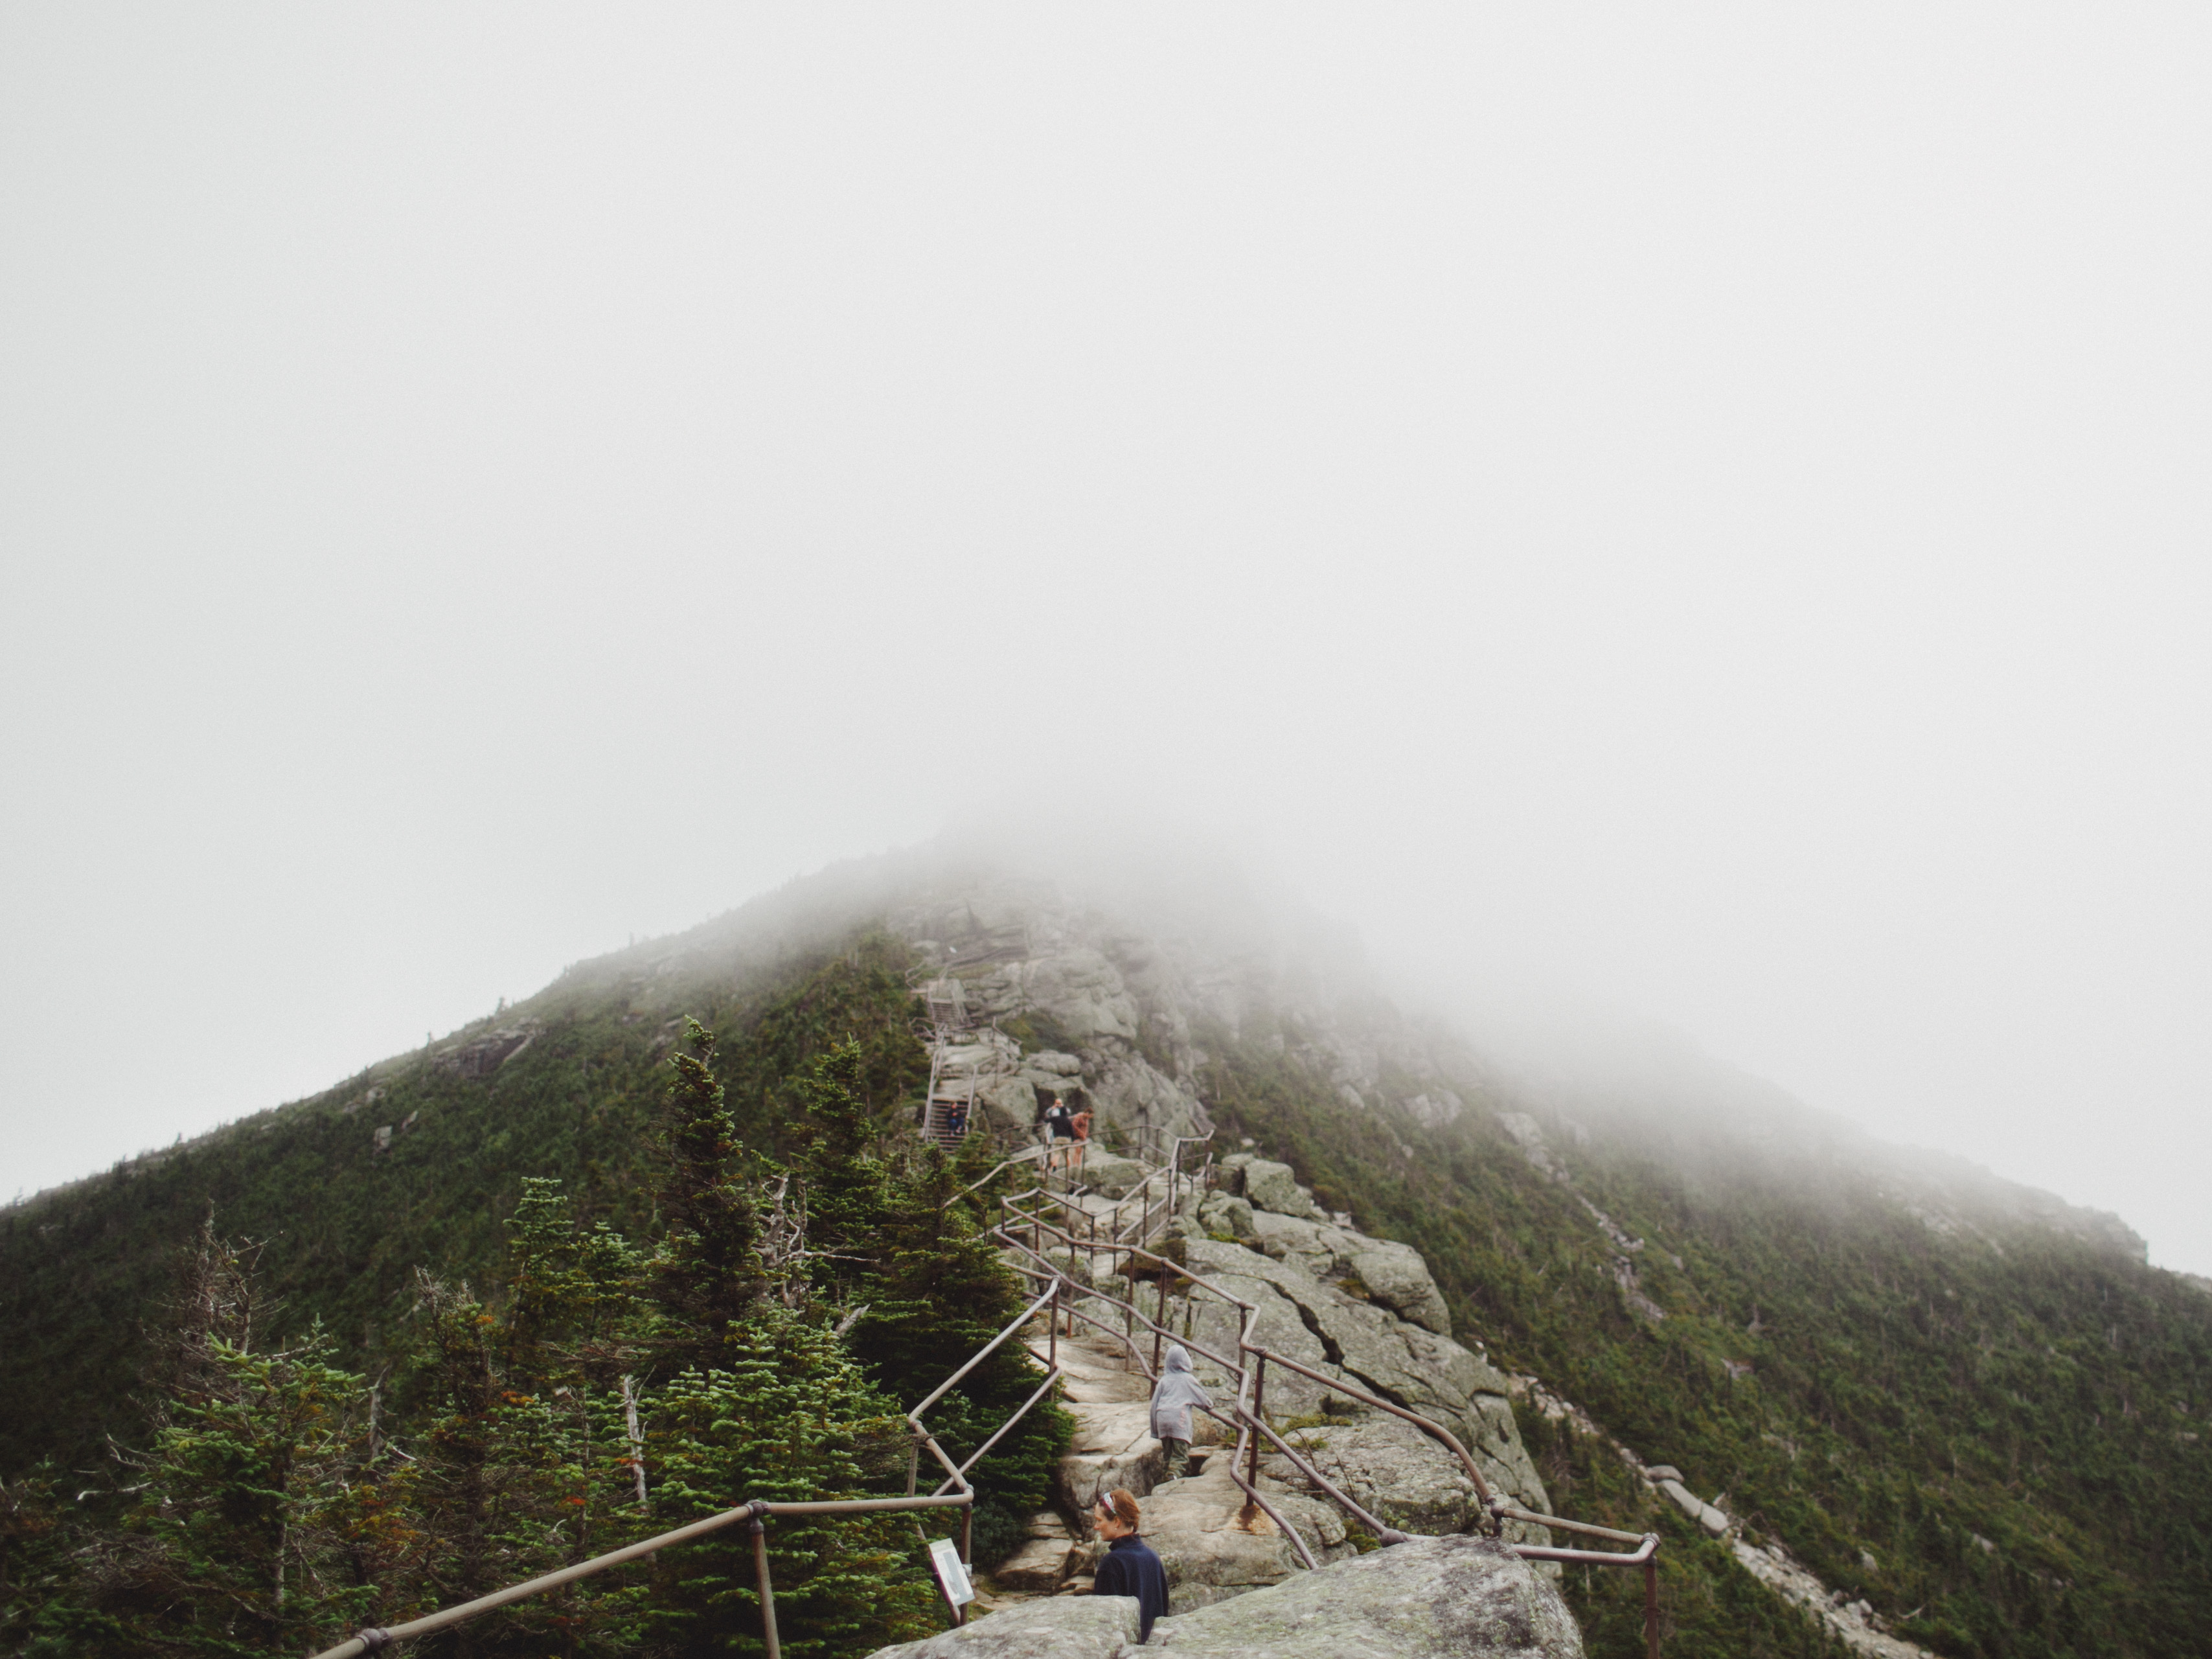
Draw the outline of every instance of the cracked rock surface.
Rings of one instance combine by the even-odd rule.
[[[1130,1650],[1139,1638],[1139,1606],[1134,1598],[1082,1596],[1044,1599],[1024,1602],[925,1640],[878,1650],[870,1659],[1109,1659]]]
[[[1520,1439],[1504,1376],[1482,1356],[1451,1339],[1448,1310],[1422,1256],[1411,1246],[1371,1238],[1340,1222],[1319,1220],[1310,1194],[1291,1181],[1288,1167],[1238,1154],[1223,1162],[1223,1177],[1237,1193],[1210,1194],[1198,1210],[1198,1231],[1208,1219],[1251,1223],[1245,1243],[1187,1235],[1181,1248],[1187,1269],[1258,1309],[1251,1340],[1261,1346],[1432,1419],[1460,1437],[1492,1486],[1526,1508],[1549,1512],[1549,1498]],[[1419,1450],[1396,1432],[1436,1445],[1416,1428],[1331,1393],[1328,1386],[1277,1365],[1267,1371],[1265,1398],[1271,1416],[1349,1415],[1359,1419],[1356,1431],[1338,1431],[1343,1448],[1404,1467]],[[1226,1358],[1235,1351],[1236,1310],[1202,1295],[1173,1301],[1170,1313],[1197,1342]],[[1540,1529],[1516,1524],[1508,1535],[1524,1541],[1549,1541]],[[1438,1449],[1431,1456],[1440,1470],[1456,1464]]]
[[[1158,1648],[1177,1655],[1272,1659],[1577,1659],[1583,1654],[1578,1627],[1552,1584],[1499,1543],[1471,1536],[1422,1538],[1340,1562],[1222,1605],[1158,1621],[1143,1653]]]

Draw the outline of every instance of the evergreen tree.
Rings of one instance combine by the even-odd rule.
[[[348,1536],[368,1452],[362,1380],[331,1364],[335,1345],[318,1323],[292,1346],[258,1346],[259,1306],[252,1274],[254,1252],[221,1240],[210,1217],[187,1260],[178,1324],[166,1346],[167,1391],[154,1401],[149,1449],[128,1457],[131,1498],[119,1532],[98,1539],[78,1557],[79,1651],[185,1655],[234,1659],[320,1646],[357,1622],[372,1595],[353,1571]]]
[[[121,1633],[112,1620],[88,1619],[76,1604],[69,1518],[49,1464],[15,1480],[0,1482],[0,1652],[58,1656],[111,1647]]]
[[[805,1185],[810,1263],[817,1288],[846,1304],[854,1316],[847,1340],[872,1380],[905,1408],[917,1403],[1012,1321],[1024,1303],[1020,1286],[955,1195],[958,1189],[951,1168],[933,1147],[889,1160],[879,1156],[855,1088],[861,1058],[854,1044],[833,1048],[811,1067],[802,1088],[809,1109],[810,1137],[800,1166]],[[974,1547],[977,1560],[994,1563],[1020,1542],[1030,1516],[1048,1501],[1051,1470],[1073,1431],[1073,1420],[1049,1401],[1039,1403],[968,1478],[979,1490]],[[1037,1387],[1036,1368],[1019,1341],[1008,1341],[933,1408],[927,1425],[957,1464],[996,1431]],[[925,1454],[921,1490],[933,1489],[944,1473]]]
[[[820,1322],[769,1302],[733,1336],[726,1369],[684,1371],[656,1393],[647,1446],[660,1524],[672,1527],[725,1510],[746,1499],[815,1501],[878,1495],[902,1482],[905,1431],[890,1402],[871,1387],[860,1366]],[[912,1517],[890,1514],[772,1518],[765,1525],[782,1651],[793,1657],[864,1654],[881,1645],[928,1635],[939,1623],[933,1587],[915,1550]],[[645,1625],[656,1650],[677,1656],[761,1653],[761,1621],[750,1536],[743,1524],[656,1557]]]
[[[658,1133],[664,1168],[658,1196],[665,1236],[653,1269],[655,1293],[670,1317],[668,1348],[673,1363],[711,1366],[732,1325],[748,1317],[766,1291],[758,1257],[759,1224],[752,1196],[742,1180],[744,1156],[714,1066],[716,1042],[699,1021],[690,1020],[684,1048],[672,1057],[669,1086]]]
[[[885,1218],[891,1206],[892,1173],[874,1151],[875,1137],[856,1092],[860,1059],[856,1045],[848,1042],[834,1047],[811,1065],[799,1088],[806,1105],[803,1152],[799,1166],[805,1222],[807,1277],[817,1293],[834,1304],[864,1303],[873,1285]]]
[[[580,1232],[557,1182],[530,1179],[511,1218],[507,1292],[496,1310],[425,1274],[421,1281],[424,1334],[410,1397],[418,1425],[411,1459],[400,1480],[425,1547],[412,1569],[422,1601],[441,1606],[586,1559],[654,1529],[641,1495],[641,1432],[632,1426],[642,1402],[631,1369],[641,1351],[637,1253],[605,1224]],[[455,1639],[461,1652],[543,1654],[550,1638],[563,1654],[619,1650],[629,1635],[633,1607],[617,1580],[596,1579],[548,1594],[466,1628]]]

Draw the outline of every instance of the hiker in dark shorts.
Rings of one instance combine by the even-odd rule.
[[[1083,1167],[1093,1119],[1091,1111],[1087,1103],[1071,1115],[1070,1125],[1073,1139],[1071,1168],[1079,1170]]]
[[[1141,1516],[1135,1498],[1126,1490],[1118,1488],[1098,1498],[1093,1516],[1098,1535],[1109,1542],[1109,1550],[1097,1565],[1093,1595],[1132,1596],[1139,1602],[1139,1643],[1149,1638],[1154,1621],[1168,1611],[1168,1586],[1163,1564],[1152,1548],[1136,1535]]]
[[[1049,1137],[1045,1167],[1048,1170],[1060,1167],[1069,1149],[1063,1146],[1063,1142],[1072,1142],[1073,1137],[1073,1117],[1061,1098],[1056,1095],[1043,1114],[1043,1122]]]

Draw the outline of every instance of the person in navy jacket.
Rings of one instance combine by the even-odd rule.
[[[1109,1541],[1109,1549],[1097,1567],[1093,1591],[1094,1595],[1132,1596],[1139,1602],[1139,1643],[1147,1639],[1156,1620],[1168,1611],[1168,1587],[1164,1566],[1155,1552],[1137,1534],[1141,1516],[1136,1499],[1127,1490],[1117,1488],[1098,1498],[1094,1516],[1098,1534]]]

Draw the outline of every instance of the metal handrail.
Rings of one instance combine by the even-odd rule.
[[[1176,1170],[1171,1164],[1166,1190],[1158,1202],[1144,1204],[1136,1222],[1122,1228],[1103,1247],[1112,1256],[1152,1261],[1163,1269],[1162,1313],[1170,1274],[1241,1310],[1237,1364],[1187,1338],[1176,1338],[1239,1378],[1234,1418],[1238,1437],[1227,1468],[1232,1480],[1277,1526],[1310,1570],[1317,1565],[1304,1540],[1258,1488],[1258,1437],[1264,1436],[1318,1489],[1389,1547],[1414,1536],[1390,1528],[1316,1470],[1267,1424],[1261,1405],[1266,1366],[1270,1361],[1416,1425],[1450,1451],[1469,1477],[1491,1530],[1513,1519],[1638,1546],[1622,1553],[1510,1542],[1506,1547],[1522,1559],[1642,1569],[1644,1577],[1646,1659],[1658,1659],[1659,1638],[1656,1555],[1660,1541],[1656,1534],[1635,1534],[1528,1510],[1495,1494],[1467,1447],[1443,1425],[1358,1387],[1272,1352],[1249,1340],[1256,1308],[1187,1267],[1143,1248],[1157,1216],[1175,1207]],[[1072,1304],[1065,1311],[1120,1341],[1147,1378],[1158,1374],[1133,1339],[1139,1324],[1162,1338],[1175,1334],[1134,1304],[1076,1280],[1036,1247],[1014,1236],[1013,1224],[1024,1227],[1038,1246],[1048,1234],[1074,1250],[1102,1249],[1097,1239],[1083,1239],[1019,1206],[1024,1201],[1056,1204],[1064,1212],[1075,1208],[1073,1192],[1064,1196],[1040,1188],[1001,1198],[1003,1219],[993,1236],[1037,1264],[1020,1272],[1066,1285],[1081,1297],[1124,1309],[1132,1327],[1127,1334]],[[1182,1138],[1178,1138],[1172,1158],[1178,1165]]]
[[[1254,1426],[1272,1443],[1290,1462],[1313,1482],[1330,1492],[1332,1498],[1367,1526],[1384,1546],[1406,1541],[1413,1536],[1384,1522],[1333,1486],[1261,1417],[1255,1419]]]
[[[940,1209],[947,1208],[1016,1164],[1034,1161],[1042,1156],[1046,1149],[1041,1146],[1032,1146],[1002,1161],[981,1177],[964,1187],[939,1206]]]
[[[1480,1501],[1486,1510],[1493,1503],[1493,1495],[1478,1465],[1460,1440],[1441,1425],[1420,1415],[1346,1382],[1265,1349],[1254,1348],[1264,1361],[1276,1364],[1415,1425],[1443,1443],[1456,1456],[1474,1486]]]
[[[1176,1262],[1139,1247],[1120,1247],[1127,1255],[1146,1258],[1241,1310],[1237,1351],[1261,1355],[1262,1371],[1222,1356],[1188,1336],[1179,1337],[1135,1305],[1091,1288],[1088,1295],[1125,1310],[1158,1336],[1177,1340],[1236,1375],[1239,1378],[1235,1417],[1239,1436],[1226,1468],[1231,1480],[1248,1497],[1248,1508],[1256,1504],[1291,1542],[1309,1571],[1318,1565],[1303,1537],[1258,1488],[1255,1429],[1277,1440],[1259,1407],[1257,1395],[1261,1387],[1267,1351],[1249,1341],[1257,1308]],[[1401,1541],[1409,1535],[1388,1528],[1309,1466],[1308,1471],[1331,1498],[1367,1524],[1389,1534],[1384,1542]],[[1121,1340],[1147,1377],[1157,1377],[1158,1364],[1148,1364],[1131,1335],[1114,1332],[1112,1327],[1077,1308],[1069,1310]],[[1001,1226],[997,1235],[1012,1248],[1037,1260],[1044,1272],[1063,1278],[1058,1267]],[[1067,1240],[1072,1248],[1081,1243],[1066,1232],[1025,1214],[1020,1218]]]
[[[651,1555],[662,1548],[694,1540],[744,1521],[751,1527],[762,1607],[764,1644],[769,1659],[781,1659],[763,1518],[775,1516],[868,1513],[956,1508],[962,1512],[961,1559],[971,1560],[974,1492],[965,1472],[1040,1401],[1061,1373],[1056,1364],[1049,1368],[1046,1380],[964,1465],[955,1468],[920,1416],[1048,1305],[1057,1302],[1060,1291],[1057,1281],[904,1417],[910,1429],[948,1470],[951,1477],[933,1495],[793,1503],[752,1500],[720,1514],[398,1626],[367,1628],[344,1642],[316,1656],[314,1659],[350,1659],[449,1627],[498,1608]],[[945,1485],[959,1488],[947,1494]]]
[[[1514,1519],[1637,1545],[1652,1534],[1627,1533],[1620,1530],[1541,1514],[1493,1499],[1489,1508],[1503,1518]]]
[[[367,1628],[346,1641],[316,1656],[314,1659],[354,1659],[399,1642],[430,1634],[510,1604],[642,1558],[669,1546],[692,1540],[740,1522],[750,1522],[764,1607],[769,1615],[766,1647],[772,1659],[779,1655],[779,1642],[774,1631],[763,1516],[853,1513],[886,1510],[906,1510],[964,1506],[973,1503],[971,1495],[789,1503],[752,1500],[729,1510],[588,1560],[398,1626]]]
[[[1644,1569],[1645,1582],[1647,1659],[1657,1659],[1656,1534],[1634,1534],[1525,1510],[1495,1495],[1465,1445],[1444,1426],[1387,1400],[1249,1340],[1256,1309],[1181,1264],[1119,1240],[1105,1247],[1113,1254],[1143,1258],[1243,1310],[1238,1341],[1239,1357],[1252,1355],[1257,1364],[1235,1364],[1188,1338],[1176,1338],[1239,1376],[1235,1416],[1239,1436],[1228,1469],[1233,1481],[1276,1522],[1310,1570],[1316,1564],[1301,1535],[1261,1493],[1257,1486],[1257,1430],[1340,1508],[1369,1528],[1386,1547],[1414,1536],[1387,1526],[1295,1452],[1266,1421],[1260,1400],[1269,1361],[1414,1425],[1451,1451],[1468,1475],[1492,1529],[1511,1519],[1638,1545],[1627,1552],[1573,1549],[1512,1542],[1506,1547],[1524,1559]],[[1084,1296],[1124,1308],[1134,1321],[1166,1337],[1174,1334],[1135,1305],[1090,1285],[1079,1285],[1038,1249],[1024,1243],[1002,1221],[994,1235],[1039,1265],[1028,1272],[1067,1283]],[[1096,1246],[1002,1198],[1003,1210],[1039,1240],[1048,1232],[1074,1249]],[[1148,1378],[1158,1374],[1132,1338],[1076,1307],[1067,1310],[1121,1341]],[[1249,1458],[1250,1468],[1241,1476],[1237,1467]],[[1042,1192],[1020,1196],[1054,1199]]]
[[[1319,1565],[1300,1533],[1250,1479],[1237,1474],[1237,1464],[1244,1460],[1253,1420],[1243,1406],[1243,1388],[1249,1383],[1247,1368],[1237,1366],[1194,1340],[1176,1337],[1133,1304],[1096,1290],[1077,1286],[1080,1294],[1123,1309],[1157,1334],[1178,1341],[1240,1375],[1238,1440],[1226,1468],[1233,1483],[1246,1493],[1249,1507],[1256,1505],[1289,1540],[1309,1571]],[[1147,1364],[1132,1336],[1121,1333],[1079,1306],[1072,1304],[1065,1310],[1071,1318],[1081,1318],[1129,1348],[1132,1357],[1149,1378],[1158,1368]],[[1040,1261],[1040,1269],[1018,1269],[1051,1275],[1056,1282],[1066,1281],[1066,1275],[1041,1254],[1002,1228],[996,1234],[1010,1247]],[[1241,1310],[1240,1345],[1248,1334],[1257,1308],[1200,1279],[1193,1280]],[[1146,1250],[1129,1252],[1146,1255],[1181,1273],[1181,1267]]]
[[[1245,1443],[1241,1431],[1237,1449],[1231,1455],[1227,1469],[1231,1479],[1291,1542],[1310,1571],[1318,1565],[1297,1530],[1266,1496],[1237,1472],[1237,1466]],[[1142,1353],[1133,1353],[1133,1344],[1107,1323],[1078,1307],[1066,1310],[1071,1317],[1080,1319],[1133,1347],[1133,1356],[1142,1364]],[[1113,1302],[1116,1299],[1101,1295],[1097,1299]],[[1222,1421],[1218,1412],[1207,1413]],[[1133,1310],[1140,1320],[1146,1316]]]
[[[933,1494],[916,1496],[911,1463],[906,1497],[785,1503],[754,1499],[712,1516],[399,1626],[367,1628],[314,1659],[356,1659],[744,1522],[751,1532],[767,1659],[781,1659],[764,1522],[770,1516],[959,1509],[962,1514],[961,1559],[971,1560],[974,1492],[967,1474],[1053,1389],[1063,1374],[1056,1352],[1060,1318],[1080,1319],[1122,1345],[1146,1377],[1157,1377],[1161,1341],[1176,1340],[1238,1377],[1232,1418],[1200,1408],[1238,1431],[1226,1472],[1247,1498],[1245,1526],[1264,1512],[1310,1571],[1318,1565],[1304,1538],[1259,1487],[1259,1440],[1263,1437],[1329,1498],[1388,1546],[1413,1536],[1388,1526],[1318,1472],[1267,1422],[1263,1407],[1265,1370],[1270,1361],[1415,1425],[1452,1450],[1471,1479],[1493,1528],[1509,1518],[1638,1545],[1632,1553],[1509,1545],[1522,1559],[1643,1568],[1645,1579],[1647,1656],[1657,1659],[1656,1534],[1635,1534],[1530,1511],[1494,1496],[1465,1445],[1440,1424],[1250,1341],[1259,1309],[1177,1262],[1144,1248],[1156,1215],[1174,1206],[1182,1146],[1212,1137],[1176,1137],[1167,1170],[1162,1201],[1141,1205],[1133,1243],[1123,1227],[1108,1242],[1083,1238],[1018,1206],[1030,1200],[1073,1212],[1081,1187],[1056,1194],[1040,1186],[1000,1199],[1003,1217],[990,1236],[1035,1264],[1015,1270],[1046,1286],[1016,1317],[904,1417],[919,1450],[925,1445],[948,1474]],[[1044,1377],[1036,1389],[964,1462],[956,1466],[921,1419],[925,1413],[1042,1312],[1048,1313],[1051,1346]],[[1077,1280],[1039,1249],[1048,1233],[1075,1249],[1152,1262],[1161,1269],[1160,1320],[1121,1298]],[[1188,1337],[1177,1337],[1164,1321],[1170,1286],[1178,1279],[1187,1285],[1185,1303],[1200,1289],[1238,1310],[1237,1355],[1233,1360]],[[1079,1304],[1086,1299],[1123,1309],[1127,1328],[1120,1332]],[[1006,1168],[1036,1156],[1033,1150],[1006,1160],[954,1198],[983,1185]],[[1153,1333],[1154,1359],[1148,1364],[1135,1336],[1139,1325]],[[1034,1243],[1024,1243],[1012,1228],[1024,1225]]]

